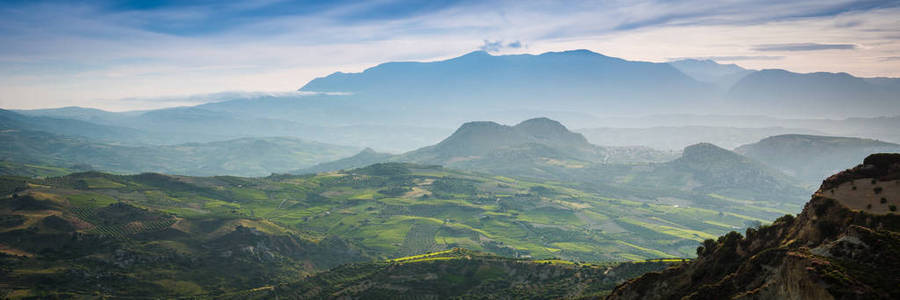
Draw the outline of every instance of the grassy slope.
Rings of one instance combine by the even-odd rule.
[[[662,261],[596,265],[575,263],[564,261],[541,261],[504,258],[477,251],[456,248],[449,250],[379,262],[344,265],[291,284],[278,286],[266,292],[253,295],[260,298],[270,298],[274,296],[307,298],[364,297],[368,299],[407,299],[450,298],[455,297],[488,299],[507,298],[563,298],[596,297],[605,295],[618,283],[649,271],[657,271],[682,261]]]
[[[510,257],[557,258],[574,261],[613,261],[692,256],[699,241],[746,225],[747,221],[768,220],[782,210],[762,209],[738,199],[719,199],[697,194],[680,194],[678,199],[694,197],[698,204],[718,200],[718,210],[641,199],[642,191],[635,190],[630,198],[624,190],[585,189],[562,183],[525,181],[418,165],[384,164],[345,172],[302,176],[280,175],[263,178],[170,176],[155,174],[127,176],[91,172],[44,179],[4,177],[2,216],[12,219],[0,229],[0,240],[6,254],[33,256],[41,259],[7,258],[8,267],[18,279],[13,284],[44,282],[55,284],[71,283],[72,270],[85,270],[78,275],[119,274],[133,280],[100,291],[107,294],[115,294],[131,284],[142,284],[153,293],[228,293],[291,280],[298,274],[310,274],[341,263],[391,258],[458,247]],[[90,251],[69,245],[73,252],[59,257],[60,246],[40,243],[54,235],[72,236],[74,230],[92,242],[109,246]],[[150,216],[136,224],[111,220],[103,211],[129,210],[122,205],[144,211],[137,214]],[[175,292],[167,282],[147,283],[164,274],[188,290]],[[20,209],[22,198],[34,199],[38,208]],[[77,286],[60,285],[57,289],[79,291]],[[31,275],[39,273],[51,279],[42,282]],[[36,242],[29,244],[17,243],[22,237]],[[116,254],[116,247],[124,247],[125,254]],[[46,219],[52,215],[64,220]],[[349,254],[337,249],[352,249]],[[202,274],[219,274],[209,278]]]

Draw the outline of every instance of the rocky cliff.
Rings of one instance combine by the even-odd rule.
[[[800,214],[783,216],[770,225],[747,229],[744,235],[732,232],[715,240],[706,240],[697,250],[698,258],[691,263],[670,268],[660,272],[649,273],[618,286],[607,299],[900,299],[900,241],[900,217],[895,206],[900,203],[900,154],[875,154],[866,158],[861,165],[829,177],[813,195]]]

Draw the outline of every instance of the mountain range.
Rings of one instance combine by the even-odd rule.
[[[708,143],[703,143],[686,147],[682,153],[657,151],[644,147],[607,147],[590,144],[581,134],[572,132],[558,122],[547,118],[536,118],[524,121],[512,127],[492,122],[472,122],[464,124],[454,133],[439,143],[402,154],[392,155],[366,150],[354,156],[296,171],[294,173],[324,172],[357,168],[380,162],[404,162],[431,165],[441,165],[450,168],[511,177],[575,182],[601,190],[620,189],[623,195],[636,196],[635,188],[653,191],[643,197],[673,199],[661,195],[675,190],[694,195],[682,197],[696,200],[676,200],[673,204],[703,201],[707,194],[722,195],[747,200],[774,201],[776,206],[788,203],[799,204],[808,192],[799,186],[798,181],[752,159]],[[768,186],[757,190],[758,186]]]
[[[239,138],[216,142],[156,146],[132,139],[130,143],[123,137],[142,138],[157,136],[164,131],[154,133],[122,126],[98,124],[80,120],[45,116],[30,116],[4,110],[0,120],[6,129],[1,135],[5,141],[3,172],[27,174],[64,174],[64,170],[46,169],[52,167],[75,170],[94,169],[124,173],[134,173],[150,171],[192,175],[231,175],[260,176],[282,172],[305,173],[357,168],[380,162],[410,162],[514,177],[574,181],[589,185],[602,185],[604,189],[615,187],[643,186],[652,190],[675,189],[692,193],[710,193],[748,199],[800,199],[810,184],[833,171],[849,167],[854,159],[879,151],[895,151],[894,144],[882,143],[877,148],[865,140],[844,139],[841,147],[807,145],[793,145],[785,138],[763,139],[757,146],[749,145],[739,148],[738,152],[764,164],[747,164],[710,155],[707,161],[695,161],[697,165],[731,164],[732,168],[769,178],[750,176],[780,187],[764,194],[758,189],[745,189],[760,184],[749,184],[752,180],[735,180],[728,186],[708,180],[728,178],[732,173],[719,169],[675,167],[679,153],[675,151],[661,151],[639,146],[599,146],[591,144],[583,135],[571,131],[557,121],[546,118],[529,119],[513,126],[489,122],[468,122],[443,140],[426,147],[400,154],[378,153],[370,149],[351,157],[354,147],[344,147],[280,137]],[[210,130],[228,128],[231,117],[198,108],[186,108],[154,111],[119,117],[137,122],[166,122],[174,115],[182,121],[156,128],[176,130],[183,124],[198,124],[182,132],[206,128]],[[98,111],[69,109],[60,114],[90,119],[105,115]],[[818,152],[793,156],[794,148],[811,149],[806,146],[814,146]],[[264,127],[275,130],[279,121],[270,120]],[[820,171],[797,170],[821,165]],[[794,157],[784,162],[773,157]],[[76,136],[49,133],[60,131]],[[686,149],[712,148],[691,146]]]
[[[41,127],[58,134],[84,136],[116,144],[174,144],[217,141],[249,137],[292,137],[327,143],[400,153],[436,143],[464,123],[478,119],[506,123],[546,115],[578,129],[596,144],[611,146],[646,146],[675,150],[700,142],[710,142],[728,148],[757,141],[766,136],[781,134],[807,134],[861,137],[900,142],[898,107],[900,80],[889,78],[861,78],[842,73],[794,73],[782,70],[749,70],[736,65],[693,59],[656,63],[623,60],[582,49],[533,55],[493,55],[478,51],[452,59],[428,62],[387,62],[358,73],[336,73],[304,83],[297,93],[223,93],[210,96],[213,102],[193,106],[129,112],[112,112],[78,107],[15,111],[25,116],[44,117]]]
[[[685,60],[666,63],[653,63],[622,60],[586,50],[561,51],[537,55],[511,55],[493,56],[484,52],[474,52],[449,60],[430,62],[395,62],[382,64],[358,73],[336,73],[310,81],[299,89],[305,92],[347,93],[365,101],[358,104],[365,107],[376,103],[411,111],[429,108],[465,111],[465,107],[476,105],[482,110],[504,109],[515,106],[551,110],[563,110],[609,114],[688,113],[702,105],[707,112],[726,113],[755,113],[778,116],[880,116],[886,111],[900,111],[896,96],[900,86],[896,80],[858,78],[845,73],[795,73],[779,69],[747,70],[735,65],[721,65],[711,61]],[[847,99],[853,99],[854,105],[847,107]]]

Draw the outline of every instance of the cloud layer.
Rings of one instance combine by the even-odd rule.
[[[445,59],[478,49],[498,54],[533,53],[583,48],[632,60],[665,61],[673,57],[701,57],[738,62],[748,68],[785,68],[797,72],[844,71],[860,76],[900,76],[900,60],[890,59],[900,53],[900,3],[892,1],[818,0],[782,1],[730,1],[723,3],[691,0],[671,1],[422,1],[403,0],[357,1],[304,1],[264,0],[246,2],[214,1],[110,2],[18,1],[0,3],[0,63],[0,108],[30,108],[76,105],[118,110],[169,106],[172,101],[150,102],[118,101],[123,98],[155,99],[227,91],[290,91],[307,81],[336,71],[355,72],[385,61]]]
[[[806,51],[835,50],[852,50],[857,48],[857,46],[853,44],[830,44],[808,43],[787,43],[785,44],[771,44],[755,46],[753,49],[757,51]]]

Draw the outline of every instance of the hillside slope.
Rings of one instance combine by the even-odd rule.
[[[608,299],[871,299],[897,299],[900,295],[900,277],[894,276],[900,271],[900,217],[896,210],[900,194],[900,154],[875,154],[866,158],[862,165],[830,177],[826,180],[798,216],[787,215],[775,221],[772,225],[748,229],[745,237],[734,231],[715,240],[707,240],[697,250],[698,258],[693,262],[657,273],[650,273],[618,287]]]
[[[91,172],[46,179],[29,179],[18,177],[0,177],[0,291],[1,298],[35,297],[39,298],[100,297],[124,298],[188,296],[215,297],[279,282],[293,281],[297,277],[328,269],[343,263],[363,261],[371,259],[356,246],[340,238],[317,236],[260,218],[228,206],[228,201],[247,200],[227,189],[205,188],[191,183],[190,178],[151,174],[120,176]],[[214,207],[195,200],[212,198],[223,207]]]
[[[325,144],[290,138],[248,138],[206,143],[195,143],[166,146],[130,146],[107,144],[83,138],[64,136],[38,131],[13,129],[0,131],[0,159],[15,163],[69,168],[94,169],[119,173],[161,172],[173,174],[198,175],[228,175],[263,176],[279,172],[284,172],[349,155],[355,152],[358,148]]]
[[[859,138],[844,137],[790,134],[769,137],[752,144],[740,146],[735,151],[804,181],[810,185],[820,181],[830,175],[853,166],[862,159],[873,153],[890,152],[900,152],[900,145],[876,140]]]
[[[311,174],[336,171],[341,170],[348,170],[368,166],[377,163],[389,161],[394,156],[393,154],[377,152],[371,148],[367,148],[353,156],[347,157],[332,161],[320,163],[310,167],[292,171],[289,173],[296,174]]]
[[[612,263],[601,265],[575,263],[558,260],[531,260],[500,257],[481,252],[455,248],[449,250],[379,262],[344,265],[308,278],[299,282],[278,286],[269,293],[255,295],[260,298],[282,297],[313,298],[416,299],[446,299],[459,297],[466,299],[537,299],[595,297],[607,294],[617,283],[646,272],[660,270],[670,265],[681,263],[679,259],[642,262]]]

